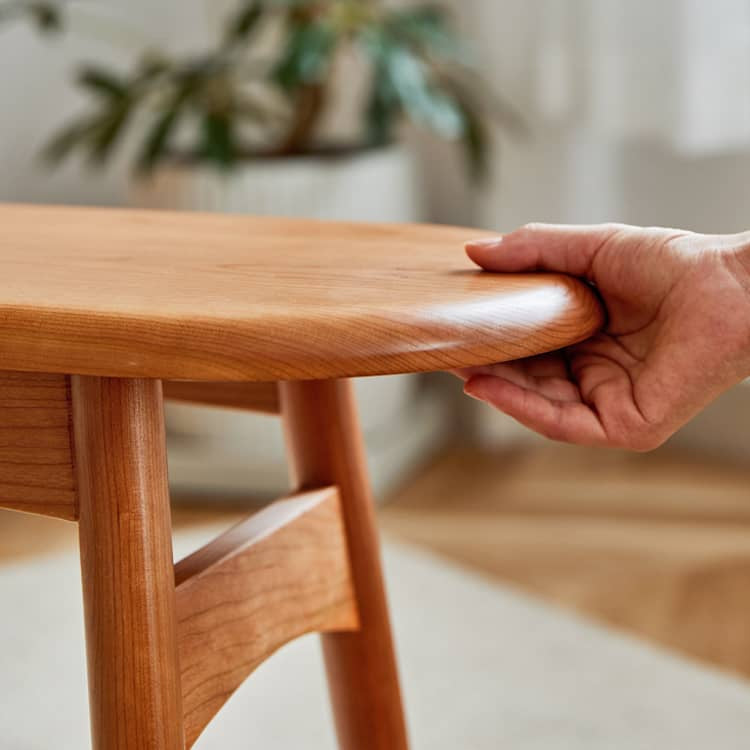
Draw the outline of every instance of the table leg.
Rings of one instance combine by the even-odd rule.
[[[334,484],[340,491],[355,593],[361,624],[358,632],[323,635],[323,646],[340,747],[344,750],[405,750],[408,746],[393,644],[381,569],[377,532],[362,443],[351,382],[340,380],[280,383],[281,403],[287,436],[293,476],[300,489]]]
[[[74,376],[72,383],[75,458],[80,508],[80,545],[86,632],[93,749],[100,750],[184,750],[179,670],[176,644],[175,593],[161,385],[159,381]]]

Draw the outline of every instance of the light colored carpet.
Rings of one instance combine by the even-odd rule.
[[[386,551],[387,570],[413,741],[415,750],[601,750],[692,749],[745,750],[750,742],[750,684],[692,664],[631,639],[600,628],[408,548],[389,546]],[[0,567],[0,644],[0,749],[5,750],[80,750],[89,746],[85,694],[84,660],[77,558],[65,555]],[[309,637],[292,644],[266,663],[233,698],[195,746],[200,750],[228,750],[245,747],[316,750],[334,746],[317,638]],[[175,544],[181,555],[215,534],[215,527],[180,534]]]

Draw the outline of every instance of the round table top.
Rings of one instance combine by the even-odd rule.
[[[463,253],[463,243],[483,233],[467,229],[420,225],[383,225],[113,209],[0,205],[0,369],[109,376],[201,380],[250,381],[315,379],[438,370],[510,360],[560,348],[586,338],[602,324],[602,313],[596,298],[584,284],[565,276],[488,274],[477,270]]]

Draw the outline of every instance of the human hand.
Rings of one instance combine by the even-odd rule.
[[[641,451],[656,448],[718,395],[750,374],[750,233],[735,235],[703,235],[666,229],[629,227],[625,225],[567,226],[529,225],[501,238],[467,243],[468,257],[489,272],[559,272],[581,277],[595,285],[608,311],[607,328],[590,339],[561,351],[514,362],[460,370],[467,394],[488,403],[548,438],[572,443],[618,447]]]

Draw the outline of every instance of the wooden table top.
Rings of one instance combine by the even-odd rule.
[[[577,280],[555,275],[499,275],[477,271],[463,253],[463,242],[482,234],[473,230],[422,225],[375,225],[188,213],[172,213],[113,209],[0,205],[0,369],[131,377],[234,381],[313,379],[437,370],[509,360],[563,347],[587,337],[602,324],[602,312],[592,292]]]

